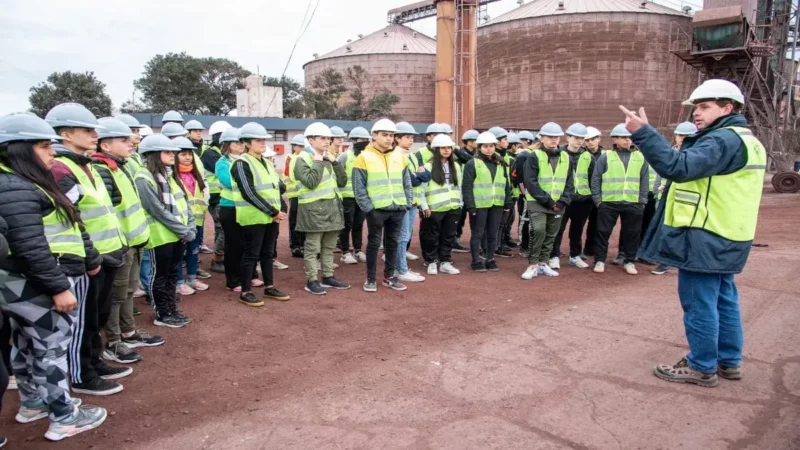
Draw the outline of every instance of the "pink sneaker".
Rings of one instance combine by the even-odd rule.
[[[252,279],[251,282],[251,286],[254,287],[260,287],[264,286],[264,282],[262,280],[258,279]]]
[[[189,283],[188,283],[190,287],[196,291],[205,291],[209,289],[208,285],[198,280],[196,280]]]
[[[227,289],[234,292],[239,293],[241,292],[241,286],[238,286],[234,288],[225,288]]]
[[[176,288],[176,293],[183,296],[187,296],[195,294],[195,290],[187,284],[182,284]]]

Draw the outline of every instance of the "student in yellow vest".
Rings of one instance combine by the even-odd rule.
[[[405,247],[399,248],[400,233],[402,229],[406,212],[410,209],[414,202],[407,157],[403,151],[394,149],[394,137],[398,127],[390,119],[380,119],[373,126],[371,132],[373,141],[356,159],[353,166],[352,177],[354,195],[360,209],[366,213],[368,232],[366,281],[362,289],[368,292],[377,292],[377,271],[378,251],[382,241],[384,245],[384,271],[382,281],[383,286],[400,291],[408,289],[400,281],[395,274],[399,253],[405,255]]]
[[[273,276],[273,266],[275,247],[280,224],[287,216],[281,211],[280,192],[280,178],[275,168],[263,155],[267,149],[266,140],[269,136],[265,128],[258,123],[250,122],[239,128],[239,135],[244,147],[244,153],[231,165],[232,193],[236,206],[236,220],[241,229],[244,250],[239,275],[241,282],[240,302],[253,307],[262,307],[265,301],[251,293],[251,281],[256,264],[260,263],[265,286],[263,297],[279,301],[288,301],[290,297],[275,287]]]
[[[463,147],[455,149],[455,152],[458,162],[461,166],[462,172],[466,163],[470,160],[479,152],[476,140],[480,133],[477,131],[472,129],[467,131],[462,135],[461,140]],[[461,242],[464,226],[467,221],[467,213],[466,209],[462,209],[462,214],[459,220],[457,235],[457,242]]]
[[[202,155],[202,151],[205,146],[203,142],[202,133],[206,129],[199,121],[195,120],[190,120],[183,126],[187,133],[186,138],[191,141],[195,148],[194,152],[198,157]]]
[[[177,153],[181,150],[173,141],[161,134],[154,134],[142,140],[139,153],[143,155],[146,170],[138,172],[135,179],[141,202],[147,216],[150,233],[150,239],[146,246],[152,266],[150,281],[148,289],[155,311],[154,325],[174,328],[181,328],[191,323],[192,319],[186,316],[178,309],[176,289],[178,276],[184,257],[186,244],[196,239],[196,226],[186,191],[180,179],[176,166]]]
[[[492,133],[484,132],[477,137],[478,153],[466,163],[463,176],[463,187],[464,207],[469,213],[471,234],[470,247],[472,255],[471,269],[476,272],[499,271],[494,256],[500,231],[500,224],[504,211],[513,208],[508,165],[495,151],[497,140]],[[486,261],[481,260],[479,254],[485,238]]]
[[[45,119],[63,139],[61,143],[52,145],[57,154],[51,172],[62,190],[78,209],[85,227],[95,247],[103,257],[102,269],[90,279],[86,298],[76,329],[84,331],[74,336],[70,351],[73,392],[95,395],[108,395],[122,391],[122,385],[104,378],[108,376],[118,378],[131,374],[133,369],[110,367],[101,358],[103,349],[100,331],[106,324],[111,310],[113,282],[117,269],[124,265],[124,255],[127,251],[127,242],[102,179],[91,164],[91,160],[87,155],[96,149],[98,123],[94,115],[81,104],[65,103],[56,106],[49,111]]]
[[[596,128],[591,126],[587,128],[587,134],[584,140],[584,146],[586,150],[581,156],[583,159],[578,161],[578,165],[574,167],[576,171],[575,180],[576,197],[587,192],[587,188],[583,183],[583,178],[579,183],[578,174],[582,179],[585,171],[588,182],[589,201],[591,208],[586,218],[580,217],[574,218],[574,226],[578,228],[583,232],[586,227],[586,238],[578,257],[585,262],[587,258],[594,255],[594,250],[597,226],[597,208],[591,196],[591,181],[596,162],[602,153],[603,148],[600,144],[602,133]],[[576,267],[582,268],[580,264],[576,261]],[[571,224],[570,233],[572,237],[573,230]],[[589,157],[588,166],[585,158]],[[577,229],[575,233],[577,240]],[[589,156],[582,156],[587,153]]]
[[[125,167],[130,162],[130,156],[133,152],[131,137],[133,133],[126,124],[116,119],[106,118],[98,120],[101,128],[98,132],[98,151],[92,157],[94,168],[100,175],[109,194],[129,247],[124,263],[116,272],[113,283],[112,302],[109,318],[104,330],[107,342],[106,348],[103,354],[104,359],[124,364],[139,362],[143,358],[134,348],[146,346],[150,347],[162,345],[164,341],[163,337],[150,335],[145,332],[137,332],[135,324],[133,306],[133,293],[137,290],[142,250],[150,237],[145,213],[142,208],[133,178]]]
[[[622,108],[626,115],[626,127],[650,164],[668,183],[654,219],[655,225],[649,229],[640,252],[643,258],[678,268],[678,293],[684,313],[683,317],[690,352],[675,365],[660,365],[655,368],[655,375],[668,381],[693,383],[705,386],[716,386],[717,375],[730,380],[742,379],[743,330],[739,305],[739,295],[733,276],[741,272],[747,260],[755,234],[767,160],[765,148],[753,135],[742,113],[745,99],[738,87],[727,80],[711,79],[695,89],[685,103],[693,106],[693,120],[700,132],[686,137],[679,152],[672,150],[668,141],[649,125],[643,108],[636,114]]]
[[[560,126],[552,121],[543,125],[539,133],[541,140],[541,148],[534,151],[526,159],[526,165],[524,169],[524,179],[525,195],[527,202],[526,207],[530,223],[529,265],[520,278],[529,280],[539,275],[555,277],[560,275],[548,265],[554,241],[559,228],[563,212],[569,204],[574,191],[573,178],[573,168],[568,154],[558,145],[563,132]]]
[[[282,178],[280,172],[277,168],[275,158],[277,154],[271,146],[266,146],[265,152],[262,155],[272,166],[278,174],[280,191],[279,194],[281,212],[285,213],[287,217],[284,220],[288,217],[288,205],[284,198],[284,195],[287,191],[287,187],[285,182]],[[275,242],[275,246],[273,252],[273,269],[278,270],[288,270],[289,266],[283,263],[278,260],[277,242],[280,238],[280,227],[278,227],[278,231]]]
[[[297,182],[292,179],[292,170],[298,157],[305,149],[305,138],[301,133],[292,138],[290,145],[292,150],[291,154],[287,156],[284,162],[284,175],[287,193],[287,197],[289,200],[289,244],[292,257],[300,258],[304,258],[304,235],[296,230],[297,219],[297,215],[299,207],[298,198],[298,194],[301,187]]]
[[[623,263],[626,273],[633,275],[639,274],[634,264],[641,238],[641,222],[645,205],[648,197],[648,166],[642,153],[633,146],[628,132],[623,124],[619,124],[611,132],[614,144],[612,149],[601,154],[596,162],[591,181],[592,197],[598,209],[598,223],[594,258],[595,262],[594,273],[604,273],[609,239],[618,219],[621,221],[619,263]]]
[[[519,247],[520,248],[519,255],[524,258],[529,258],[530,230],[529,217],[527,213],[527,201],[525,196],[524,181],[524,170],[527,160],[541,145],[538,134],[534,137],[532,133],[525,135],[523,130],[522,135],[529,137],[531,142],[527,149],[519,152],[513,163],[510,167],[510,179],[513,187],[519,191],[519,198],[516,203],[516,206],[519,217],[518,225]]]
[[[429,275],[446,274],[460,274],[460,270],[454,267],[452,261],[452,250],[456,244],[457,226],[463,204],[461,191],[462,185],[461,171],[454,155],[455,142],[445,135],[438,135],[430,142],[435,156],[425,167],[431,174],[431,181],[422,185],[421,198],[420,202],[423,216],[420,228],[420,238],[424,261]]]
[[[348,150],[340,155],[337,159],[345,168],[345,173],[348,178],[347,183],[341,191],[343,199],[344,219],[344,228],[340,231],[339,241],[342,252],[341,262],[345,264],[354,264],[367,262],[366,254],[362,251],[363,239],[363,225],[365,221],[365,214],[359,207],[354,196],[352,182],[352,171],[355,160],[370,143],[371,137],[368,131],[362,127],[357,127],[350,131],[349,138],[352,144]],[[352,236],[352,248],[350,245]]]
[[[211,266],[211,272],[226,273],[224,261],[225,249],[225,233],[219,215],[220,211],[221,193],[223,188],[216,174],[216,165],[223,155],[221,148],[223,144],[220,140],[223,132],[233,127],[226,121],[215,121],[209,128],[209,134],[211,138],[210,144],[203,147],[200,159],[203,167],[205,178],[209,193],[208,209],[214,224],[214,257]],[[236,263],[238,268],[238,259]]]
[[[342,152],[342,146],[344,141],[347,136],[341,127],[335,126],[330,127],[332,135],[333,135],[330,150],[329,148],[329,153],[332,158],[337,159]]]
[[[434,137],[440,134],[445,134],[445,129],[443,125],[444,124],[434,123],[428,126],[425,133],[426,141],[426,145],[418,150],[416,154],[417,156],[419,165],[422,166],[430,162],[434,154],[431,144]]]
[[[334,278],[333,254],[339,232],[344,227],[343,210],[340,190],[347,182],[344,166],[327,155],[332,136],[329,128],[321,122],[314,122],[307,127],[304,134],[313,152],[302,151],[293,161],[292,180],[299,183],[301,187],[298,192],[298,210],[297,231],[305,233],[304,266],[307,278],[306,291],[316,295],[326,295],[325,288],[342,289],[349,289],[350,285]],[[321,258],[322,282],[318,282],[317,267],[317,254]]]
[[[514,245],[510,239],[510,230],[514,220],[514,215],[512,211],[504,212],[500,227],[499,241],[495,253],[496,256],[505,257],[512,257],[510,245]],[[504,160],[506,164],[513,167],[515,159],[509,150],[510,146],[508,131],[501,127],[496,126],[489,129],[488,132],[492,133],[498,141],[495,145],[496,151],[500,158]],[[459,247],[453,251],[462,251],[459,243]]]
[[[192,295],[197,291],[209,290],[209,286],[197,279],[209,279],[211,275],[199,268],[199,262],[200,246],[203,240],[204,220],[208,208],[207,197],[207,187],[201,174],[202,169],[195,164],[197,161],[194,143],[185,137],[175,137],[172,142],[182,150],[177,154],[175,168],[178,172],[179,177],[187,194],[187,201],[192,212],[196,229],[196,237],[194,241],[187,242],[184,260],[186,267],[186,276],[184,277],[183,263],[179,269],[176,290],[178,295],[185,296]]]
[[[50,417],[45,439],[57,441],[100,426],[108,415],[104,408],[82,405],[80,399],[70,397],[67,354],[76,321],[88,284],[86,274],[96,274],[100,269],[101,259],[83,228],[78,211],[61,191],[49,171],[54,161],[51,140],[62,140],[46,122],[31,114],[21,113],[0,117],[0,218],[8,245],[0,266],[5,273],[0,293],[4,301],[3,314],[11,316],[13,349],[9,368],[16,379],[20,402],[16,421],[26,423]]]

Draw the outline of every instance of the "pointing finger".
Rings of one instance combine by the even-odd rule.
[[[632,117],[636,117],[636,114],[625,107],[621,105],[619,105],[620,110],[627,116]]]
[[[648,121],[647,116],[646,116],[644,107],[640,107],[639,111],[639,115],[644,122],[647,123],[648,123]]]

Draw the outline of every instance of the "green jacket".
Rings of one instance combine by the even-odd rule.
[[[302,232],[320,232],[337,231],[344,228],[344,216],[340,193],[336,198],[327,200],[320,200],[307,204],[299,204],[297,219],[296,230]],[[313,165],[309,167],[303,158],[297,158],[294,169],[294,174],[298,182],[311,189],[315,188],[321,181],[324,169],[332,167],[337,185],[341,190],[347,183],[347,175],[343,164],[335,161],[314,161]]]

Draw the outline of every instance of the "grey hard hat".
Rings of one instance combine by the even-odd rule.
[[[453,133],[453,129],[452,128],[449,124],[445,123],[441,123],[440,125],[442,129],[442,132],[446,134],[450,134]]]
[[[566,133],[567,135],[581,138],[585,138],[588,133],[587,127],[580,123],[574,123],[567,128]]]
[[[695,124],[687,121],[682,123],[678,125],[674,131],[674,134],[679,135],[689,135],[697,133],[698,130]]]
[[[444,133],[444,129],[442,125],[443,124],[435,123],[431,123],[427,128],[425,133],[426,135],[431,134],[439,134]]]
[[[521,144],[521,142],[517,134],[515,133],[508,133],[507,138],[509,143],[512,144]]]
[[[397,131],[396,135],[414,135],[418,134],[412,125],[407,122],[398,122],[396,125]]]
[[[172,142],[183,151],[188,150],[195,150],[194,144],[188,138],[181,136],[172,139]]]
[[[97,121],[103,128],[98,131],[98,140],[120,137],[130,137],[134,135],[129,126],[122,121],[114,118],[102,118]]]
[[[232,127],[223,131],[220,135],[219,143],[232,142],[239,142],[240,138],[239,129],[234,127]]]
[[[61,140],[63,139],[56,134],[55,130],[44,120],[30,113],[16,113],[0,118],[0,143],[19,141],[38,141]]]
[[[94,114],[82,105],[75,103],[62,103],[54,107],[46,114],[45,119],[53,128],[66,127],[97,129],[101,128]]]
[[[562,129],[557,123],[553,122],[548,122],[542,126],[539,132],[540,137],[548,136],[553,137],[560,137],[564,135],[564,133]]]
[[[129,128],[133,129],[146,127],[140,123],[137,119],[132,116],[128,114],[121,114],[114,116],[114,118],[121,121],[126,124]]]
[[[179,124],[171,122],[163,125],[161,129],[161,134],[171,138],[179,136],[184,136],[189,133]]]
[[[188,131],[197,130],[204,130],[206,129],[199,121],[195,120],[190,120],[184,125],[184,129]]]
[[[303,134],[298,134],[294,136],[290,142],[290,145],[303,146],[305,146],[305,138]]]
[[[534,141],[534,136],[532,132],[525,130],[518,132],[518,137],[522,140]]]
[[[339,138],[343,138],[347,137],[347,135],[343,130],[341,127],[335,126],[331,126],[333,127],[330,127],[331,132],[333,135],[333,137]]]
[[[271,137],[263,126],[255,122],[249,122],[244,125],[239,129],[240,139],[266,139]]]
[[[488,132],[490,132],[499,140],[503,138],[508,136],[508,134],[507,130],[497,126],[496,126],[489,129]]]
[[[611,137],[630,137],[631,133],[627,130],[624,123],[620,123],[613,128],[610,134]]]
[[[475,140],[479,137],[480,133],[477,130],[471,129],[465,132],[462,136],[462,141]]]
[[[371,137],[369,133],[365,128],[361,127],[354,127],[350,132],[348,137],[350,140],[358,138],[363,139],[370,139]]]
[[[162,116],[162,123],[173,122],[183,123],[185,121],[184,120],[181,114],[176,111],[172,110],[171,110],[167,112]]]
[[[173,141],[163,134],[154,134],[143,138],[139,145],[139,153],[143,154],[155,152],[168,151],[178,152],[181,150]]]

